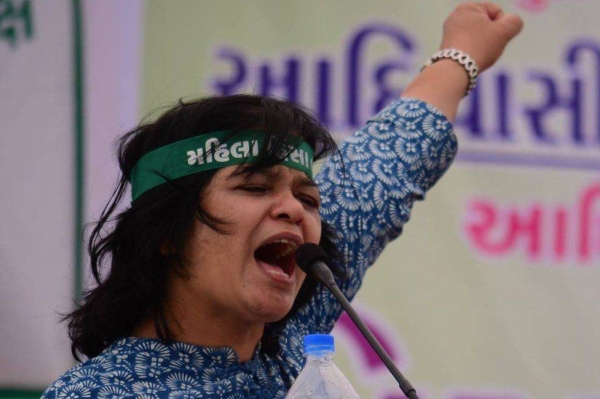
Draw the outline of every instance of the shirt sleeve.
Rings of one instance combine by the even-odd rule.
[[[374,263],[387,244],[401,234],[404,224],[408,221],[414,201],[424,199],[426,193],[448,169],[457,151],[457,141],[451,124],[445,116],[432,106],[422,101],[404,98],[396,100],[367,122],[365,126],[340,145],[339,151],[327,160],[315,179],[319,187],[322,205],[320,211],[322,218],[338,232],[336,244],[344,257],[344,262],[339,267],[346,271],[347,277],[343,282],[336,278],[339,287],[350,300],[355,296],[362,283],[367,268]],[[316,296],[294,316],[307,333],[320,332],[329,333],[342,312],[341,307],[334,298],[324,287],[320,287]]]

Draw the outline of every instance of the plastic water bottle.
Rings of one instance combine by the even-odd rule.
[[[333,362],[334,346],[334,340],[333,336],[325,334],[312,334],[304,337],[304,350],[307,361],[305,366],[294,383],[286,396],[286,399],[305,399],[309,398],[328,399],[354,399],[359,397],[348,380]]]

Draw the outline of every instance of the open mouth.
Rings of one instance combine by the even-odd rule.
[[[289,278],[293,275],[295,267],[294,254],[298,246],[295,242],[285,239],[281,239],[263,245],[257,249],[254,253],[255,258],[259,261],[280,268]]]

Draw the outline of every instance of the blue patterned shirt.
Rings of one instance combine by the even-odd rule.
[[[315,179],[319,187],[322,204],[320,211],[323,219],[342,233],[337,245],[345,257],[349,278],[338,285],[351,300],[361,285],[366,270],[376,259],[387,244],[401,233],[403,225],[408,221],[413,202],[423,198],[425,194],[448,168],[455,155],[457,146],[450,122],[432,106],[417,100],[399,99],[385,108],[352,137],[341,144],[339,153],[329,158]],[[232,398],[283,398],[304,365],[302,342],[304,335],[312,333],[329,333],[342,312],[341,307],[324,287],[288,321],[280,337],[281,352],[276,356],[271,356],[258,345],[251,360],[240,363],[233,349],[226,347],[203,347],[178,342],[166,343],[156,339],[126,338],[116,341],[99,355],[71,369],[51,385],[42,398],[190,398],[209,397]]]

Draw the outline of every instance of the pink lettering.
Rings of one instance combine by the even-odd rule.
[[[527,399],[528,395],[518,391],[507,389],[462,389],[447,393],[444,397],[448,399]]]
[[[475,200],[467,207],[467,217],[468,221],[465,227],[467,237],[479,250],[488,255],[495,256],[509,254],[521,241],[524,245],[528,258],[535,259],[541,254],[541,233],[542,209],[540,205],[535,204],[523,212],[516,208],[503,209],[492,201],[486,200]]]
[[[554,235],[554,255],[555,259],[560,260],[564,260],[565,256],[566,249],[567,231],[566,232],[567,224],[567,216],[568,210],[563,207],[559,207],[555,213],[555,225],[556,227]]]
[[[516,5],[521,8],[529,12],[536,13],[545,12],[549,7],[551,2],[557,3],[560,2],[564,3],[569,2],[574,3],[572,2],[583,1],[581,0],[516,0]]]
[[[355,353],[357,361],[355,365],[358,369],[359,374],[363,375],[367,374],[388,373],[386,367],[373,349],[354,324],[348,315],[344,312],[341,316],[336,325],[334,332],[343,336],[343,340],[352,347],[352,351]],[[368,312],[359,308],[357,311],[365,323],[397,366],[401,367],[405,366],[406,359],[401,356],[401,352],[400,345],[394,341],[393,337],[389,336],[385,331],[390,331],[383,320],[372,312]]]
[[[592,224],[592,220],[593,218],[592,213],[594,205],[598,203],[600,199],[600,184],[596,184],[588,188],[581,197],[579,205],[580,212],[579,219],[579,259],[582,261],[588,261],[591,255],[590,250],[592,231],[592,227],[597,227],[598,223]]]
[[[532,12],[540,12],[545,11],[549,4],[549,0],[517,0],[516,4],[527,11]]]
[[[543,259],[550,259],[557,263],[571,260],[580,263],[587,263],[600,256],[600,184],[592,184],[584,189],[574,204],[570,206],[562,204],[552,204],[535,201],[525,205],[503,204],[495,200],[478,198],[468,202],[463,223],[463,232],[470,246],[477,252],[487,257],[498,258],[519,254],[524,255],[529,261],[539,261]]]
[[[461,394],[451,397],[451,399],[524,399],[524,396],[518,396],[510,394],[504,394],[500,393],[498,394]]]

